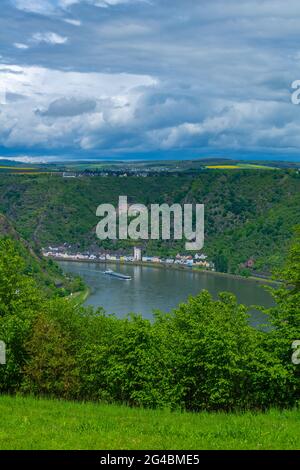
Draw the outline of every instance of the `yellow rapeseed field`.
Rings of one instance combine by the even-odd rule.
[[[208,169],[237,169],[240,167],[236,165],[210,165],[205,167]]]

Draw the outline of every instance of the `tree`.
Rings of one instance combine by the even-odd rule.
[[[268,310],[270,321],[273,327],[267,337],[265,345],[280,360],[288,375],[289,382],[289,386],[287,390],[288,397],[287,404],[292,405],[296,403],[300,398],[300,367],[293,364],[291,359],[292,353],[292,343],[296,340],[300,340],[300,227],[296,227],[295,234],[284,269],[277,273],[283,283],[278,289],[270,289],[276,302],[276,306]]]
[[[29,358],[24,368],[25,380],[22,387],[23,391],[40,395],[53,396],[61,398],[75,398],[78,387],[78,377],[79,373],[76,364],[76,360],[71,340],[66,332],[62,331],[58,324],[53,320],[42,314],[37,318],[33,328],[32,336],[26,346],[26,350]]]
[[[220,252],[215,256],[214,261],[216,271],[221,272],[227,273],[228,271],[228,260],[226,256],[223,252]]]
[[[6,364],[0,367],[0,391],[5,392],[12,392],[19,389],[23,377],[22,370],[27,358],[27,354],[25,344],[30,335],[33,321],[35,316],[40,310],[42,299],[40,294],[35,286],[34,281],[23,274],[24,267],[24,263],[22,259],[17,253],[14,242],[8,239],[4,239],[0,241],[0,338],[6,345]]]

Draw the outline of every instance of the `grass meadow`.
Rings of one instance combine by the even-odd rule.
[[[197,413],[183,413],[164,410],[147,410],[121,406],[90,403],[80,403],[32,398],[1,396],[0,401],[1,426],[0,431],[0,450],[112,450],[116,449],[127,450],[141,449],[146,450],[226,450],[232,449],[269,450],[300,449],[300,410],[280,411],[274,410],[264,413],[254,413],[250,412],[238,414],[212,413],[207,412]]]

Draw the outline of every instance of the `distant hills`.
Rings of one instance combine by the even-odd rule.
[[[178,159],[159,160],[147,159],[132,160],[128,159],[120,160],[115,159],[107,160],[98,159],[88,160],[82,160],[76,159],[64,160],[58,157],[56,161],[42,162],[34,162],[34,158],[30,162],[15,160],[14,161],[13,157],[0,159],[0,172],[8,168],[31,169],[34,171],[42,170],[43,171],[75,171],[79,172],[85,170],[105,169],[116,170],[125,170],[135,169],[142,170],[146,168],[150,169],[154,168],[172,172],[177,171],[182,172],[192,170],[202,169],[207,166],[222,165],[238,165],[245,166],[250,165],[271,167],[278,168],[300,168],[300,156],[298,162],[295,160],[288,161],[284,159],[282,160],[272,160],[268,159],[264,160],[230,158],[220,157],[210,157],[178,160]]]

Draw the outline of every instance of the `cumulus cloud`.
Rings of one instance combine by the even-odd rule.
[[[22,43],[14,43],[14,45],[17,49],[21,49],[25,50],[29,48],[30,47],[26,44]]]
[[[146,2],[149,0],[11,0],[12,4],[18,9],[23,11],[28,12],[44,15],[52,15],[57,13],[60,11],[65,10],[73,6],[81,3],[85,3],[96,7],[107,8],[113,6],[135,2]]]
[[[97,104],[95,100],[87,99],[79,99],[75,97],[71,98],[61,98],[56,100],[49,104],[48,108],[44,110],[37,109],[36,114],[41,116],[56,117],[68,117],[94,112]]]
[[[40,14],[53,14],[57,5],[57,2],[53,2],[50,0],[11,0],[13,5],[18,9],[26,12],[30,12]]]
[[[52,45],[58,45],[65,44],[68,40],[68,38],[53,32],[47,32],[41,33],[39,32],[32,35],[32,41],[36,43],[44,43]]]
[[[64,20],[65,22],[74,26],[81,26],[81,24],[82,24],[80,20],[73,19],[69,18],[65,18]]]
[[[125,130],[127,123],[133,122],[136,105],[143,91],[156,85],[157,81],[149,76],[122,74],[111,74],[68,72],[35,67],[8,66],[4,64],[0,66],[0,81],[6,90],[6,94],[18,96],[18,106],[11,100],[7,100],[6,105],[1,107],[0,118],[0,144],[8,148],[18,147],[24,145],[29,148],[44,146],[48,148],[64,148],[65,146],[77,148],[94,148],[101,141],[105,146],[114,134],[116,136],[120,129]]]

